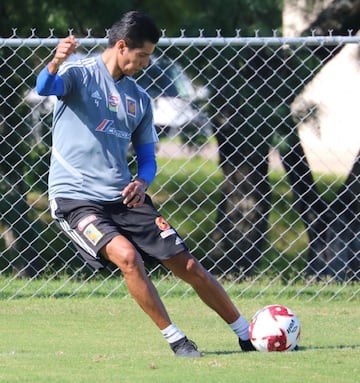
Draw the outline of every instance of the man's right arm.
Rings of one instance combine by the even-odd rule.
[[[61,77],[56,73],[52,75],[49,71],[48,66],[46,66],[39,74],[36,81],[36,89],[38,94],[42,96],[50,96],[48,95],[62,96],[64,93],[64,83]]]
[[[61,96],[64,94],[64,83],[60,76],[57,73],[60,65],[73,53],[74,53],[78,44],[73,36],[70,36],[61,40],[58,45],[53,59],[39,74],[37,78],[36,85],[36,89],[39,95],[46,96],[52,95]]]

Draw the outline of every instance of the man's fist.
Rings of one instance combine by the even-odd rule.
[[[76,51],[78,44],[74,36],[69,36],[61,40],[57,46],[56,51],[54,57],[50,63],[49,62],[48,67],[49,73],[54,74],[58,71],[59,66],[72,54]]]

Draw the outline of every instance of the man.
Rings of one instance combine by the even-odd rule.
[[[238,336],[241,348],[245,351],[253,350],[248,333],[248,323],[241,315],[217,280],[190,254],[187,247],[174,228],[170,226],[154,207],[146,190],[156,175],[155,144],[158,140],[155,132],[150,98],[146,92],[135,83],[131,76],[146,67],[160,37],[160,32],[151,18],[139,12],[129,12],[110,28],[108,48],[98,57],[72,62],[64,62],[76,49],[77,43],[74,37],[70,36],[60,41],[52,60],[40,73],[37,80],[37,90],[40,95],[57,95],[58,101],[54,111],[53,130],[53,143],[49,179],[49,202],[53,217],[87,262],[98,269],[110,261],[121,270],[131,295],[159,329],[177,356],[201,357],[197,347],[172,322],[155,287],[146,273],[141,255],[145,253],[157,259],[177,276],[191,285],[203,301],[223,318]],[[135,149],[138,167],[138,177],[132,180],[127,161],[127,154],[130,141]]]

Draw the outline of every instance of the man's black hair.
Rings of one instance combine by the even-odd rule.
[[[109,32],[108,41],[108,46],[112,47],[121,39],[125,40],[129,49],[142,48],[145,42],[157,43],[161,35],[160,31],[151,17],[138,11],[131,11],[123,15],[121,19],[113,24]]]

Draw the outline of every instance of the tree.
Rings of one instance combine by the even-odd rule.
[[[24,106],[23,99],[25,92],[34,86],[36,69],[43,65],[41,61],[43,55],[45,60],[48,53],[37,47],[35,56],[26,48],[18,47],[15,55],[10,47],[1,47],[0,52],[0,71],[2,80],[0,84],[0,131],[2,139],[0,143],[1,156],[0,163],[0,172],[2,180],[0,189],[3,197],[0,203],[1,223],[11,229],[11,235],[6,235],[7,249],[12,255],[7,255],[1,259],[8,259],[14,271],[21,276],[35,275],[42,269],[46,262],[39,256],[37,246],[41,248],[45,244],[38,237],[44,230],[39,219],[33,220],[27,197],[30,187],[26,181],[25,176],[33,162],[33,157],[42,156],[42,146],[38,145],[33,149],[34,142],[29,109]],[[115,20],[113,15],[121,15],[128,10],[139,9],[154,14],[161,23],[169,25],[178,19],[180,11],[186,18],[192,11],[192,3],[188,1],[174,1],[163,4],[160,8],[157,1],[127,1],[115,2],[111,0],[91,1],[91,9],[88,1],[82,0],[74,2],[48,0],[38,3],[31,0],[5,0],[0,3],[0,37],[9,37],[64,36],[71,32],[79,37],[87,36],[90,30],[93,37],[104,37],[107,30]],[[36,187],[45,190],[47,171],[43,174],[37,169],[42,176]],[[49,132],[43,138],[45,145],[49,145]]]
[[[310,242],[307,274],[335,276],[340,281],[349,278],[355,280],[360,280],[360,259],[359,255],[360,245],[359,241],[360,227],[360,204],[358,199],[360,188],[360,156],[359,152],[346,180],[338,192],[337,196],[329,206],[323,203],[314,205],[315,220],[311,217],[306,217],[305,210],[300,210],[308,229]],[[355,34],[360,28],[359,18],[360,14],[360,1],[356,0],[348,1],[341,0],[332,2],[318,14],[317,18],[310,24],[309,29],[315,30],[317,35],[326,35],[330,30],[333,35],[344,35]],[[316,55],[322,59],[326,54],[324,48],[316,51]],[[339,54],[340,49],[335,49],[333,55]],[[315,189],[317,200],[321,199],[318,193]]]
[[[230,16],[235,25],[241,24],[254,25],[258,16],[263,19],[267,16],[261,1],[255,2],[249,1],[235,2],[238,12],[234,13],[234,5],[232,1],[221,2],[217,0],[207,1],[174,0],[158,6],[158,1],[146,0],[114,2],[110,0],[96,0],[91,2],[91,9],[88,1],[82,0],[75,2],[47,0],[37,4],[30,0],[6,0],[0,3],[0,14],[1,20],[0,37],[22,37],[35,36],[48,37],[50,33],[54,36],[62,37],[68,34],[69,30],[77,36],[87,36],[91,28],[91,35],[95,37],[104,37],[107,29],[114,21],[114,15],[120,15],[131,9],[140,9],[154,16],[161,27],[166,29],[167,33],[177,35],[182,28],[188,28],[189,32],[198,35],[198,26],[207,25],[215,32],[219,25],[229,26],[227,20]],[[3,101],[0,106],[0,128],[3,139],[0,144],[2,156],[0,167],[0,172],[4,182],[2,184],[3,199],[0,208],[3,218],[2,223],[12,228],[15,242],[9,241],[16,260],[22,260],[13,266],[22,274],[35,274],[44,265],[35,247],[31,245],[41,230],[31,218],[31,210],[26,197],[29,189],[24,175],[31,162],[31,155],[37,156],[41,149],[37,148],[31,151],[29,146],[32,132],[31,123],[27,123],[29,111],[24,108],[21,101],[25,91],[33,86],[35,79],[34,68],[39,68],[42,54],[46,55],[39,46],[35,55],[30,55],[27,48],[18,48],[15,56],[9,48],[3,47],[0,51],[0,70],[3,81],[0,85],[0,93]],[[274,2],[267,1],[266,7],[270,10]],[[17,68],[16,73],[11,68]],[[44,181],[40,187],[45,187]]]
[[[219,273],[233,271],[250,275],[256,271],[266,243],[265,234],[267,230],[271,191],[267,177],[268,167],[268,151],[277,136],[281,138],[279,146],[283,163],[297,200],[296,207],[306,226],[309,237],[309,272],[319,273],[318,250],[326,248],[329,238],[336,230],[327,224],[328,216],[340,217],[339,208],[350,205],[357,216],[359,206],[350,199],[357,195],[359,186],[358,165],[355,165],[336,202],[330,206],[319,196],[290,112],[291,103],[305,85],[298,78],[311,78],[318,67],[318,61],[325,58],[326,49],[318,49],[311,53],[314,60],[310,65],[308,53],[304,58],[281,49],[275,50],[262,47],[246,47],[235,55],[232,46],[222,50],[221,56],[205,50],[202,56],[196,58],[198,64],[203,63],[205,77],[212,79],[209,88],[214,90],[210,103],[222,168],[226,179],[222,187],[223,198],[219,206],[217,227],[213,235],[218,245],[207,259],[214,258]],[[258,0],[221,0],[176,0],[158,5],[158,1],[146,0],[114,2],[110,0],[93,0],[89,9],[89,1],[65,2],[46,0],[38,4],[28,0],[7,0],[0,3],[0,36],[6,37],[14,35],[28,37],[33,27],[37,36],[48,37],[51,27],[55,36],[63,36],[71,32],[78,36],[87,36],[90,28],[92,36],[103,37],[117,14],[133,9],[140,9],[155,16],[160,26],[166,30],[167,35],[178,35],[181,28],[186,30],[186,34],[198,36],[201,28],[207,36],[216,35],[219,27],[223,36],[245,35],[252,36],[257,29],[264,35],[271,35],[274,28],[281,29],[282,1]],[[24,263],[20,268],[27,268],[36,257],[36,249],[28,247],[39,230],[32,223],[26,196],[28,189],[23,174],[29,163],[27,141],[19,139],[28,135],[31,126],[26,125],[27,112],[19,106],[25,88],[33,87],[34,75],[30,69],[39,67],[39,62],[32,62],[31,68],[23,64],[29,53],[25,48],[19,48],[15,56],[6,48],[0,48],[0,72],[4,81],[0,85],[0,94],[3,100],[0,105],[0,127],[3,139],[0,144],[2,156],[0,171],[4,181],[2,185],[4,198],[0,207],[5,221],[13,227],[15,236],[19,239],[17,253],[23,257]],[[309,30],[319,25],[325,35],[330,27],[335,35],[347,33],[348,28],[358,31],[359,1],[340,1],[331,2],[309,26]],[[351,246],[359,246],[355,239],[358,222],[348,210],[345,215],[353,231]],[[307,60],[307,67],[299,65],[303,59]],[[338,53],[336,47],[332,47],[332,55]],[[18,11],[26,8],[26,14]],[[11,27],[18,27],[15,33]],[[211,60],[211,68],[206,64]],[[222,258],[225,251],[227,259]],[[272,89],[278,89],[274,95]]]
[[[317,71],[319,60],[330,59],[338,53],[338,47],[326,47],[322,49],[315,48],[313,52],[294,55],[283,50],[271,52],[266,49],[254,49],[247,54],[244,50],[245,64],[239,70],[247,85],[240,88],[242,93],[250,87],[245,106],[233,104],[234,96],[230,102],[214,100],[218,108],[223,105],[225,119],[219,121],[217,135],[221,157],[221,165],[226,176],[223,189],[229,197],[221,203],[218,216],[218,227],[214,234],[215,239],[219,244],[211,256],[217,261],[216,267],[221,273],[231,270],[248,275],[254,273],[261,258],[267,224],[270,191],[266,178],[268,164],[267,153],[273,137],[271,132],[276,129],[276,134],[281,136],[280,154],[296,200],[295,206],[306,226],[309,239],[308,266],[307,272],[318,277],[323,274],[335,276],[341,281],[347,276],[359,279],[359,259],[356,255],[359,251],[359,207],[358,203],[359,179],[358,160],[354,165],[353,169],[334,203],[329,206],[319,193],[298,136],[294,122],[291,117],[291,103]],[[359,28],[359,1],[346,2],[342,1],[334,1],[316,17],[308,29],[313,29],[319,25],[317,33],[327,35],[330,27],[334,35],[348,34],[350,29],[355,33]],[[239,110],[241,116],[235,116],[234,110]],[[251,95],[252,89],[256,89],[257,95]],[[271,96],[273,89],[277,89],[277,94]],[[316,59],[311,63],[309,59],[310,55]],[[224,251],[228,256],[226,260],[222,256]],[[217,89],[222,89],[221,84],[217,84]],[[233,89],[240,89],[232,83]],[[238,94],[238,99],[245,96]]]

